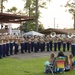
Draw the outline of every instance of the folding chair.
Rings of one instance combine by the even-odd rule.
[[[66,58],[64,57],[57,57],[55,60],[55,72],[61,72],[59,73],[64,72],[65,72],[65,62]]]
[[[44,72],[47,73],[51,72],[52,74],[53,75],[54,75],[53,69],[53,65],[48,62],[50,61],[46,61],[44,65]],[[45,69],[48,68],[47,70]]]

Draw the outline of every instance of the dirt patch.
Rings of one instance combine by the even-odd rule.
[[[20,54],[20,53],[15,55],[11,55],[10,58],[22,59],[29,58],[36,58],[43,57],[50,56],[50,53],[52,52],[36,52],[38,53],[30,52],[32,53],[28,53]],[[65,55],[68,55],[72,52],[64,52]],[[57,57],[58,52],[54,52]]]

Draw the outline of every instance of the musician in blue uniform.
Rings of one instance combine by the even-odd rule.
[[[53,42],[53,38],[50,37],[49,39],[49,43],[50,51],[52,51]]]
[[[57,51],[57,37],[56,37],[53,39],[54,43],[53,41],[54,45],[54,51]]]
[[[49,49],[49,39],[48,35],[45,39],[45,40],[47,51],[47,52],[51,51]]]
[[[63,50],[65,53],[66,49],[66,38],[63,38]]]
[[[18,54],[19,51],[18,50],[19,45],[18,44],[18,38],[16,36],[15,40],[15,44],[14,45],[15,49],[14,50],[14,54]]]
[[[7,35],[6,40],[6,56],[9,56],[9,37]]]
[[[32,36],[31,39],[32,43],[31,41],[31,50],[33,53],[34,45],[34,36]]]
[[[45,47],[43,46],[45,46],[44,43],[44,39],[42,38],[40,38],[40,46],[41,52],[43,52]]]
[[[38,50],[38,39],[36,38],[34,38],[34,52],[36,53]]]
[[[75,37],[73,37],[71,41],[72,42],[71,45],[71,52],[73,55],[74,57],[75,55]]]
[[[25,45],[24,41],[25,41],[23,37],[19,39],[22,41],[20,41],[21,49],[21,53],[24,53]]]
[[[67,43],[67,51],[69,51],[71,46],[71,38],[66,38],[67,40],[66,45]]]
[[[0,59],[2,59],[2,49],[3,51],[2,47],[3,49],[2,44],[2,40],[0,36]]]
[[[14,42],[12,40],[12,36],[9,37],[9,42],[11,43],[9,43],[10,55],[13,55],[13,50]]]
[[[3,37],[3,49],[2,54],[3,52],[3,57],[6,57],[6,40],[4,35]]]
[[[31,53],[31,42],[32,42],[30,38],[29,38],[27,43],[27,47],[28,53]]]
[[[62,50],[61,49],[61,46],[62,42],[61,41],[61,37],[59,38],[58,36],[57,43],[58,47],[58,51]]]
[[[27,39],[25,39],[24,42],[24,49],[26,53],[27,51]]]

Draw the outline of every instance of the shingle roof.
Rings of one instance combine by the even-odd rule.
[[[26,16],[13,14],[5,13],[1,13],[0,11],[0,22],[3,23],[21,23],[22,21],[26,21],[33,20],[33,17]]]
[[[56,32],[58,34],[69,34],[70,33],[75,34],[75,30],[73,29],[60,29],[48,28],[50,29],[45,29],[41,31],[41,33],[46,34],[50,34],[52,32]]]

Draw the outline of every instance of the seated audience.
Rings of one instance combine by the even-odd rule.
[[[71,53],[68,57],[68,62],[70,66],[70,69],[75,69],[75,61],[73,59],[73,55]]]
[[[55,57],[55,54],[52,52],[50,55],[49,61],[46,61],[44,65],[44,72],[47,73],[49,72],[50,65],[52,68]]]
[[[64,57],[65,56],[63,52],[61,51],[60,51],[57,56],[57,57],[61,57],[59,56]]]

